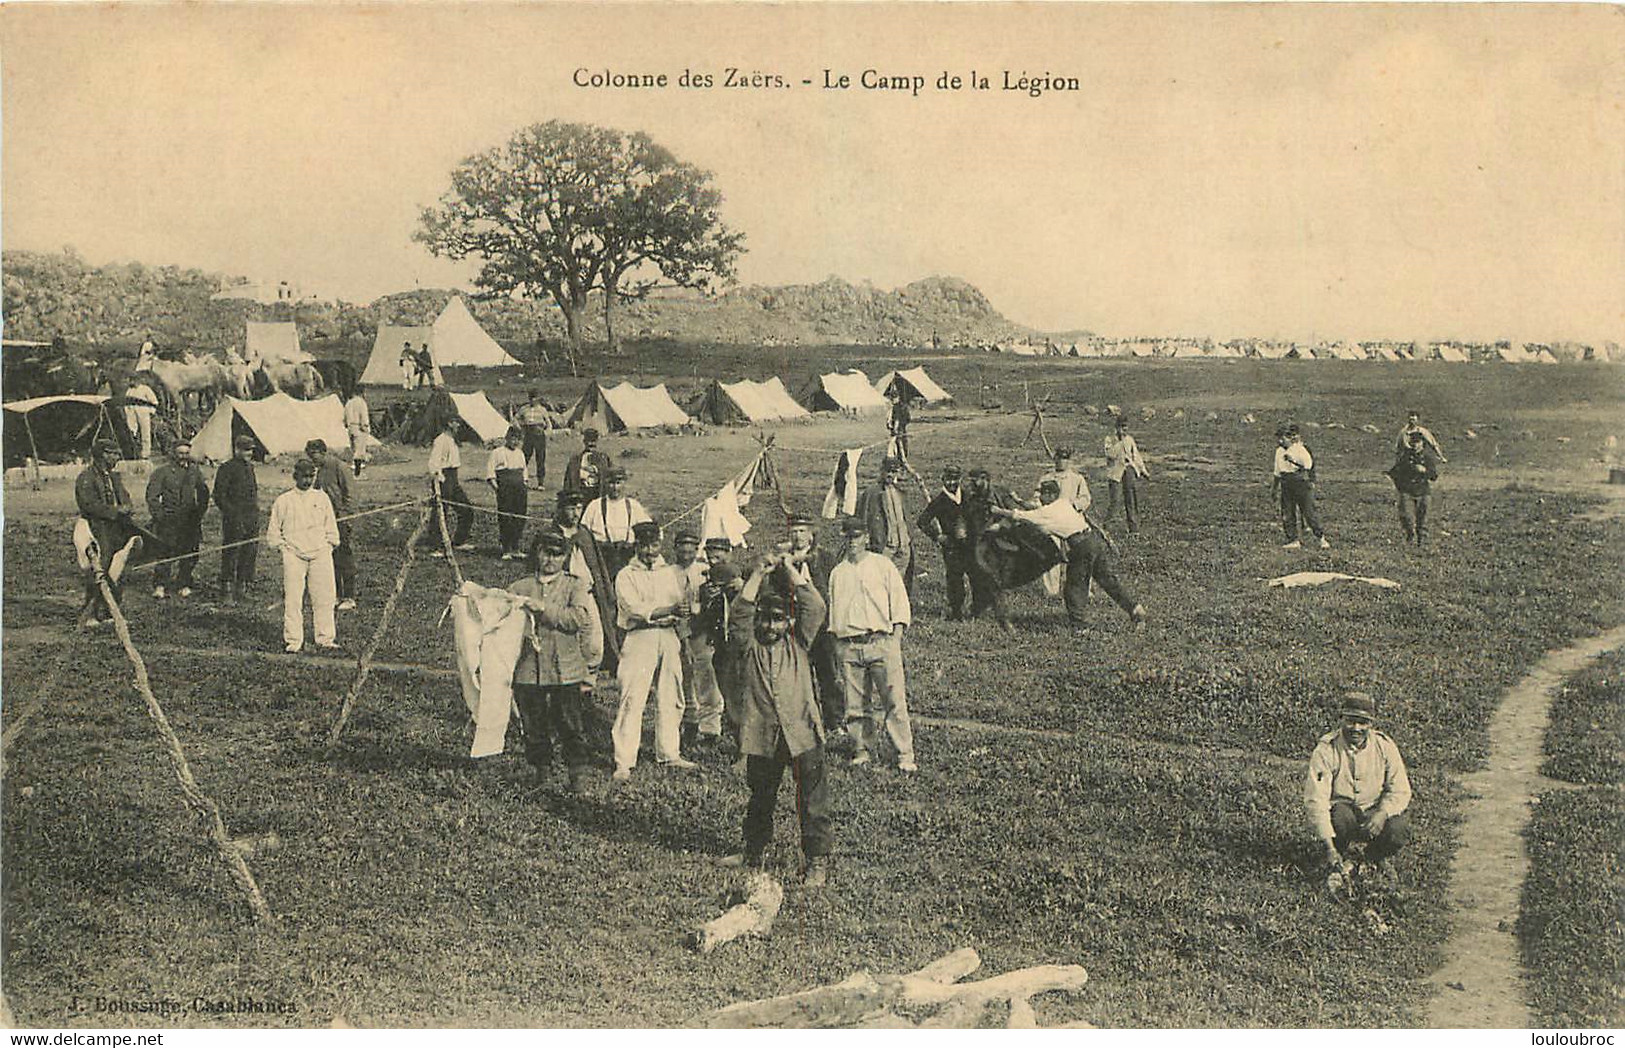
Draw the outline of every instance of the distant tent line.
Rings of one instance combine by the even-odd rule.
[[[1625,353],[1617,343],[1591,345],[1569,342],[1548,345],[1500,342],[1492,344],[1445,341],[1377,341],[1304,344],[1278,340],[1243,339],[1218,342],[1208,339],[1178,338],[1092,338],[1068,344],[1019,342],[995,343],[984,347],[987,351],[1018,356],[1057,356],[1094,359],[1120,357],[1190,359],[1345,360],[1473,362],[1536,363],[1552,364],[1567,361],[1625,361]]]

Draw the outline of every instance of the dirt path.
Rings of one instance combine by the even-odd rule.
[[[1603,653],[1625,645],[1625,626],[1548,654],[1504,696],[1490,726],[1490,751],[1487,770],[1463,777],[1462,784],[1473,796],[1465,807],[1462,842],[1452,860],[1450,897],[1454,910],[1453,930],[1445,946],[1445,963],[1429,979],[1436,989],[1425,1025],[1432,1028],[1528,1028],[1531,1024],[1515,932],[1522,886],[1530,869],[1524,838],[1531,801],[1542,791],[1565,786],[1539,774],[1551,696],[1566,678]]]

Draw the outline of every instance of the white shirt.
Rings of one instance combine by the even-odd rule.
[[[148,401],[154,404],[158,403],[156,396],[150,387],[143,383],[136,383],[128,387],[126,391],[126,397]],[[150,414],[156,409],[146,404],[131,404],[129,409]]]
[[[442,432],[434,440],[428,462],[428,469],[431,474],[439,474],[443,469],[460,469],[460,450],[456,441],[448,432]]]
[[[901,574],[891,560],[882,554],[867,552],[855,563],[844,557],[833,569],[830,580],[829,629],[838,638],[848,638],[871,632],[891,632],[895,626],[911,623],[911,608]]]
[[[1300,442],[1295,442],[1284,448],[1278,445],[1276,450],[1273,471],[1276,476],[1292,475],[1310,470],[1313,466],[1313,459],[1308,449]]]
[[[617,623],[623,630],[646,623],[655,610],[681,605],[686,598],[687,582],[685,571],[669,564],[657,556],[652,566],[646,566],[640,558],[635,558],[616,576],[615,585],[617,609]]]
[[[1081,473],[1069,468],[1064,470],[1046,472],[1039,480],[1040,488],[1045,480],[1054,480],[1060,488],[1060,500],[1070,503],[1079,513],[1085,512],[1093,501],[1086,479]]]
[[[1142,477],[1148,474],[1132,434],[1125,433],[1119,438],[1112,436],[1105,438],[1104,449],[1107,462],[1108,480],[1120,482],[1126,470],[1131,468]]]
[[[1014,518],[1034,524],[1051,537],[1063,540],[1089,528],[1087,520],[1065,498],[1058,498],[1033,510],[1018,509],[1013,511]]]
[[[370,433],[370,410],[365,400],[358,395],[353,397],[344,404],[343,415],[345,425],[352,432]]]
[[[609,499],[602,497],[590,501],[584,510],[580,523],[587,528],[597,542],[633,543],[633,526],[652,519],[639,501],[634,498]]]
[[[331,500],[327,494],[315,488],[301,490],[296,487],[279,495],[272,506],[265,542],[269,548],[284,549],[305,560],[313,560],[328,553],[339,544],[339,534]]]
[[[527,483],[529,479],[528,461],[522,449],[508,447],[504,444],[491,451],[487,464],[487,479],[495,481],[498,470],[511,469],[521,470]]]

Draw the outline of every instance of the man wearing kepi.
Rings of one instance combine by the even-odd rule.
[[[507,590],[525,599],[529,619],[527,633],[515,670],[514,695],[523,726],[526,758],[540,782],[550,770],[555,742],[565,763],[572,792],[585,793],[590,759],[585,727],[593,677],[602,658],[603,640],[600,618],[587,581],[565,570],[573,546],[558,527],[547,523],[540,531],[530,547],[531,574],[512,583]]]
[[[1045,479],[1039,486],[1041,505],[1034,510],[992,508],[993,515],[1010,517],[1033,524],[1058,542],[1066,562],[1063,597],[1069,618],[1076,625],[1084,624],[1091,581],[1099,582],[1102,588],[1126,612],[1137,627],[1146,620],[1146,610],[1118,579],[1112,557],[1104,536],[1092,526],[1086,518],[1061,497],[1060,487],[1054,479]]]
[[[915,570],[910,532],[900,485],[905,469],[902,460],[889,456],[884,459],[879,482],[864,493],[858,508],[868,527],[870,549],[883,554],[893,562],[904,581],[906,590],[912,595]]]
[[[674,626],[690,612],[683,573],[666,563],[660,553],[660,527],[651,520],[634,525],[635,558],[615,577],[618,625],[625,631],[617,674],[621,700],[612,731],[615,764],[614,781],[628,781],[640,748],[642,717],[652,685],[656,692],[655,743],[657,763],[666,767],[692,769],[698,767],[680,754],[680,725],[683,707],[680,643]]]
[[[486,480],[495,495],[498,518],[498,528],[503,560],[520,559],[528,507],[528,463],[521,449],[524,433],[517,427],[509,427],[503,445],[493,450],[488,458]]]
[[[967,581],[973,578],[976,568],[974,560],[974,540],[965,516],[964,498],[961,489],[961,468],[951,464],[942,470],[942,488],[931,500],[917,522],[926,536],[938,544],[942,553],[946,576],[946,593],[949,621],[963,619],[967,590]]]
[[[111,611],[107,606],[96,577],[98,567],[106,575],[115,600],[121,599],[120,568],[113,562],[123,552],[125,560],[140,553],[142,544],[134,520],[131,500],[116,469],[121,454],[116,441],[104,438],[95,442],[92,452],[92,463],[77,476],[75,488],[76,502],[85,528],[91,533],[80,548],[80,567],[84,574],[85,594],[79,622],[82,628],[93,627],[111,619]],[[91,560],[90,542],[95,544],[95,561]]]
[[[740,744],[746,759],[746,778],[752,792],[743,824],[744,849],[742,864],[760,868],[773,835],[773,818],[784,768],[792,768],[805,865],[805,887],[814,888],[825,884],[831,843],[831,821],[825,771],[822,716],[812,681],[810,647],[825,618],[826,607],[815,586],[796,570],[794,554],[786,553],[756,569],[742,591],[737,605],[740,667],[744,697]]]
[[[473,520],[473,510],[459,482],[461,458],[456,438],[462,423],[458,416],[452,415],[446,419],[441,432],[434,438],[427,467],[431,478],[431,488],[440,506],[439,512],[451,515],[455,521],[454,529],[450,533],[451,542],[456,549],[468,548]],[[437,549],[431,555],[444,556],[444,551]],[[452,521],[446,520],[447,527],[453,528]]]
[[[357,590],[356,584],[357,569],[353,543],[353,532],[349,518],[356,512],[351,489],[351,475],[320,437],[306,442],[306,455],[317,467],[315,488],[328,496],[332,503],[341,541],[332,553],[339,610],[355,610]]]
[[[1364,860],[1381,866],[1408,841],[1410,829],[1406,812],[1412,796],[1405,764],[1394,741],[1374,727],[1375,703],[1370,695],[1354,691],[1344,695],[1339,711],[1342,727],[1321,737],[1310,757],[1303,798],[1311,828],[1324,849],[1326,861],[1338,876],[1348,873],[1346,861],[1353,846],[1364,844]]]
[[[209,489],[199,469],[192,461],[190,444],[183,441],[172,446],[169,461],[154,471],[147,485],[146,496],[154,532],[163,544],[162,559],[154,569],[155,588],[152,595],[159,600],[166,597],[172,567],[176,568],[174,576],[178,586],[177,597],[191,596],[191,583],[197,562],[201,536],[202,521],[208,507]],[[178,565],[167,560],[179,556]]]
[[[1432,482],[1437,480],[1439,457],[1426,442],[1423,429],[1410,431],[1406,445],[1399,453],[1388,473],[1396,486],[1398,515],[1408,543],[1413,542],[1419,547],[1425,546],[1425,529],[1428,515]]]
[[[295,487],[279,495],[272,508],[266,536],[267,548],[282,550],[284,591],[283,634],[287,653],[299,653],[303,644],[303,606],[307,583],[310,592],[316,646],[325,649],[336,649],[335,611],[336,595],[332,550],[339,545],[339,532],[330,498],[314,488],[317,466],[307,458],[297,461],[293,470]]]
[[[1274,484],[1278,487],[1283,530],[1287,541],[1282,548],[1295,550],[1303,547],[1299,539],[1299,520],[1313,534],[1322,550],[1330,547],[1314,508],[1314,459],[1308,448],[1303,444],[1298,427],[1292,424],[1278,427],[1273,469]]]
[[[901,575],[888,557],[868,550],[869,528],[863,520],[854,517],[843,520],[842,531],[846,545],[846,557],[833,568],[830,579],[829,628],[835,638],[842,677],[848,732],[855,744],[853,765],[868,765],[878,751],[881,722],[897,752],[899,770],[908,773],[917,771],[906,693],[901,646],[902,633],[911,621],[911,608]]]
[[[259,519],[257,482],[252,456],[256,439],[245,434],[236,439],[234,457],[219,467],[215,477],[214,500],[220,511],[222,544],[229,548],[222,549],[219,584],[223,596],[229,603],[245,599],[248,586],[253,584],[257,557]]]

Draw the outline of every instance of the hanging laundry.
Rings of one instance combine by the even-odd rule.
[[[823,505],[822,513],[823,519],[835,519],[840,516],[850,516],[856,514],[859,489],[858,463],[864,449],[858,448],[843,452],[837,464],[831,484]]]
[[[707,499],[703,506],[700,536],[702,542],[714,538],[726,538],[732,546],[744,546],[746,532],[750,531],[752,524],[740,513],[741,500],[734,481],[729,481],[714,495]]]
[[[504,590],[484,587],[465,581],[459,593],[451,599],[449,610],[452,614],[457,667],[466,704],[476,728],[469,756],[476,758],[501,754],[513,705],[512,692],[513,675],[527,627],[527,615],[518,598]]]

